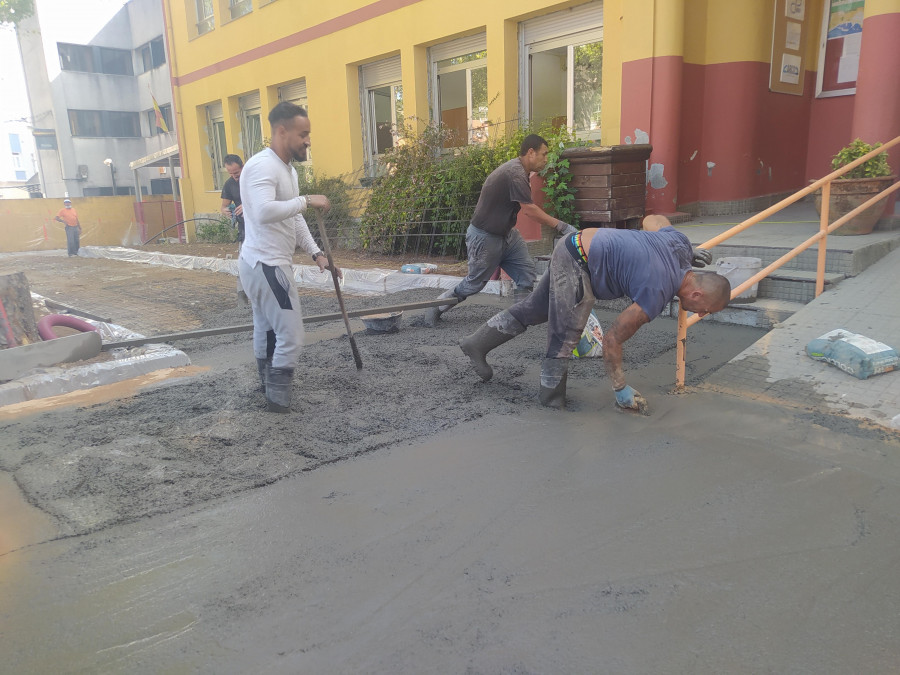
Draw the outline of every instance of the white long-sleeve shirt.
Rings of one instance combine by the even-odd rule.
[[[271,266],[291,264],[295,248],[301,248],[311,255],[320,251],[301,212],[307,208],[307,199],[299,194],[297,171],[291,165],[284,163],[271,148],[266,148],[247,160],[241,174],[240,187],[245,225],[245,237],[239,257],[252,267],[259,261]]]

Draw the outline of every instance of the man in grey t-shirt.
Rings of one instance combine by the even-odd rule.
[[[466,234],[468,274],[455,288],[442,294],[439,299],[454,297],[460,302],[466,298],[481,291],[498,267],[502,267],[516,284],[517,288],[528,292],[532,290],[536,276],[535,265],[519,232],[514,229],[519,210],[541,224],[555,229],[561,234],[570,234],[577,231],[574,227],[552,217],[533,202],[531,197],[530,174],[542,170],[547,163],[548,145],[542,137],[532,133],[523,140],[518,157],[499,166],[486,179]],[[443,312],[448,311],[452,304],[426,309],[424,317],[425,323],[432,327]]]

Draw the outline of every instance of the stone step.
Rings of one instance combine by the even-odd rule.
[[[784,321],[804,306],[804,303],[771,298],[757,298],[755,302],[749,303],[730,304],[722,311],[705,317],[703,321],[713,321],[719,323],[748,326],[762,328],[767,330],[772,329],[775,325]]]
[[[855,276],[900,245],[900,240],[893,238],[887,239],[873,236],[869,242],[862,237],[832,237],[828,239],[828,253],[826,259],[826,273],[840,274],[846,277]],[[738,244],[726,243],[716,246],[713,250],[714,260],[725,257],[752,257],[761,259],[764,266],[770,264],[790,251],[791,247]],[[804,251],[783,266],[781,270],[798,270],[815,271],[818,263],[818,248],[814,246]],[[844,239],[854,240],[845,244]]]
[[[784,321],[804,306],[805,303],[782,300],[771,298],[758,298],[752,303],[730,303],[723,311],[704,317],[704,321],[714,321],[719,323],[757,327],[769,330],[779,323]],[[632,302],[627,297],[614,300],[596,300],[595,307],[616,312],[623,312]],[[668,307],[660,316],[678,317],[678,304],[677,300],[670,303]]]
[[[805,304],[811,302],[815,297],[816,272],[811,271],[780,268],[760,281],[758,288],[758,298],[769,298],[794,302]],[[842,274],[836,273],[826,273],[824,279],[825,285],[824,290],[829,290],[846,277]]]

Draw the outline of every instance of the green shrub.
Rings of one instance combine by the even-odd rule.
[[[888,163],[888,156],[886,151],[868,160],[841,177],[846,179],[883,177],[891,175],[891,169]],[[832,170],[837,170],[883,145],[879,143],[870,145],[858,138],[840,150],[834,157],[832,161]]]
[[[361,238],[364,248],[384,253],[399,253],[414,249],[422,255],[465,255],[465,234],[485,179],[499,165],[517,156],[522,141],[528,133],[538,133],[547,140],[550,151],[545,172],[548,213],[567,222],[578,223],[573,207],[574,200],[567,160],[560,159],[560,150],[574,144],[565,129],[524,127],[496,140],[448,150],[443,147],[448,134],[440,125],[428,124],[422,133],[416,133],[405,127],[399,130],[401,143],[385,152],[385,173],[373,182],[371,196],[361,222]]]
[[[299,194],[304,195],[319,194],[327,196],[331,204],[331,209],[324,215],[324,220],[329,233],[352,220],[353,216],[351,205],[351,198],[350,187],[342,177],[331,177],[317,173],[311,168],[300,166],[298,170],[298,178]],[[308,213],[306,219],[312,233],[318,238],[318,231],[315,213]]]
[[[230,219],[224,217],[217,219],[209,219],[196,226],[196,232],[198,241],[206,243],[232,243],[236,241],[238,233],[236,227],[232,225]]]

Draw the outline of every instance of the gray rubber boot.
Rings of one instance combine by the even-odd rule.
[[[465,355],[469,357],[473,368],[483,381],[487,382],[493,375],[492,367],[485,361],[487,353],[510,340],[525,331],[525,327],[508,312],[504,310],[493,317],[478,329],[475,333],[460,340],[458,344]]]
[[[294,368],[278,368],[270,367],[268,372],[266,392],[267,404],[267,409],[270,412],[285,413],[290,413],[290,406],[292,383]]]
[[[541,384],[539,398],[540,403],[545,406],[558,409],[566,408],[566,387],[569,359],[544,358],[542,362],[541,375]]]
[[[430,307],[425,310],[423,316],[423,320],[426,326],[430,327],[434,327],[442,314],[455,305],[441,305],[443,306]],[[455,297],[452,289],[440,295],[437,299],[443,299]]]
[[[265,395],[267,381],[268,371],[271,366],[271,360],[267,358],[263,359],[257,358],[258,373],[260,380],[260,391]]]
[[[513,293],[513,302],[517,303],[523,300],[529,296],[534,290],[533,285],[528,287],[516,287]]]

